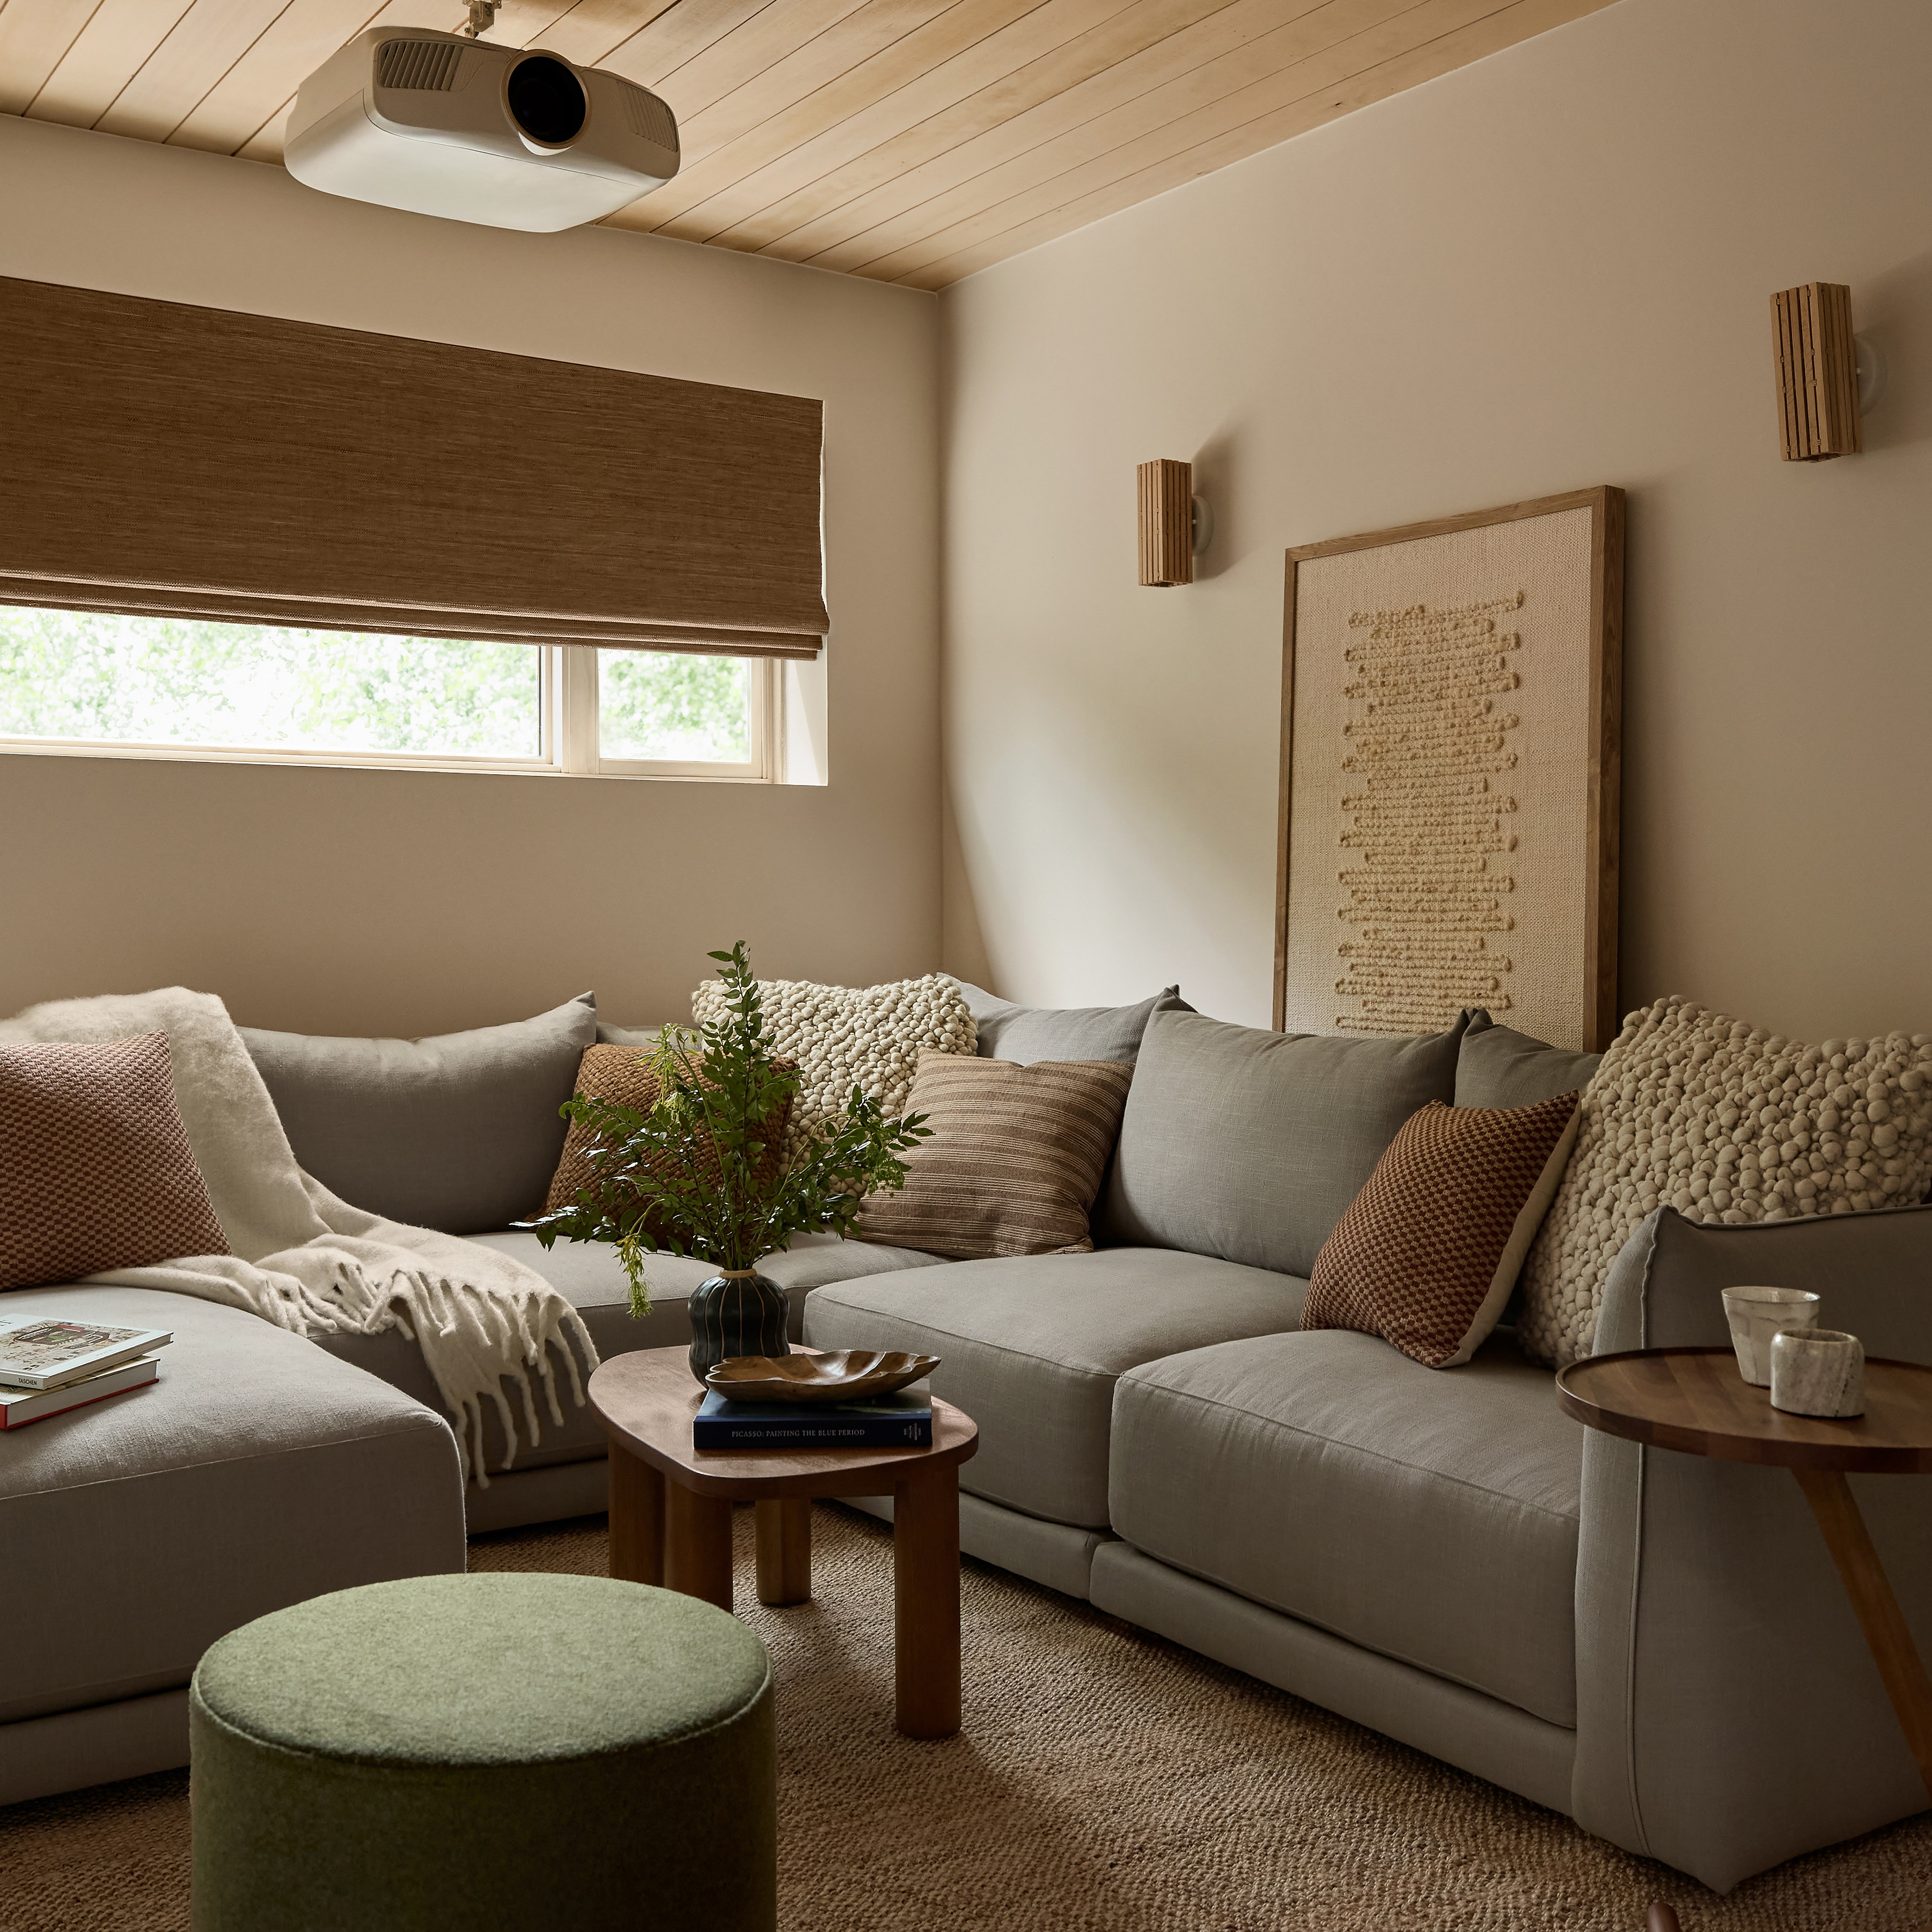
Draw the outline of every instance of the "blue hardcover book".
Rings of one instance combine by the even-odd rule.
[[[932,1440],[931,1396],[922,1384],[864,1401],[842,1403],[786,1403],[734,1402],[708,1391],[694,1421],[694,1448],[701,1450],[772,1448],[930,1448]]]

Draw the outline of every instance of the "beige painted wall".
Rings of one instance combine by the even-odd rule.
[[[1054,1003],[1136,999],[1174,978],[1206,1010],[1260,1025],[1269,1019],[1283,547],[1607,482],[1630,493],[1623,995],[1626,1006],[1673,991],[1799,1036],[1932,1025],[1932,897],[1926,890],[1932,798],[1932,11],[1919,0],[1621,0],[1621,4],[974,277],[948,292],[946,740],[948,758],[946,964],[1016,998]],[[1814,278],[1850,283],[1857,322],[1886,352],[1892,379],[1861,458],[1806,466],[1778,461],[1767,309],[1772,291]],[[1134,464],[1154,455],[1193,458],[1220,525],[1203,580],[1184,590],[1135,586]]]
[[[367,771],[0,754],[0,1013],[32,1000],[181,981],[221,993],[243,1022],[308,1030],[415,1034],[516,1018],[594,986],[606,1016],[623,1024],[684,1014],[710,949],[745,937],[763,973],[862,984],[933,970],[939,946],[937,695],[937,316],[931,296],[653,238],[595,230],[527,236],[364,207],[309,191],[275,168],[0,116],[0,273],[824,399],[831,783],[823,788]]]

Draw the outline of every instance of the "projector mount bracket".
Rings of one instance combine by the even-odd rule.
[[[467,22],[458,32],[474,40],[491,28],[503,0],[467,0]]]

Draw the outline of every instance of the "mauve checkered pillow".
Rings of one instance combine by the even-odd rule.
[[[191,1150],[173,1092],[167,1035],[157,1031],[109,1042],[36,1044],[0,1047],[0,1289],[68,1282],[105,1270],[231,1251]]]
[[[1312,1273],[1302,1328],[1350,1329],[1379,1336],[1426,1366],[1447,1367],[1466,1363],[1498,1323],[1532,1241],[1553,1198],[1575,1138],[1579,1095],[1568,1093],[1520,1109],[1460,1108],[1432,1101],[1407,1120],[1320,1252]]]

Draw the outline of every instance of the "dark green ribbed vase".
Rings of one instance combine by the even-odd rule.
[[[744,1356],[777,1357],[790,1352],[788,1331],[788,1300],[784,1289],[754,1272],[740,1275],[722,1274],[704,1281],[690,1295],[688,1301],[692,1328],[689,1362],[693,1376],[702,1385],[707,1370],[725,1360]]]
[[[194,1932],[775,1932],[776,1745],[768,1653],[744,1624],[698,1599],[638,1584],[569,1575],[490,1573],[426,1576],[338,1592],[266,1616],[218,1641],[202,1658],[190,1694]]]

